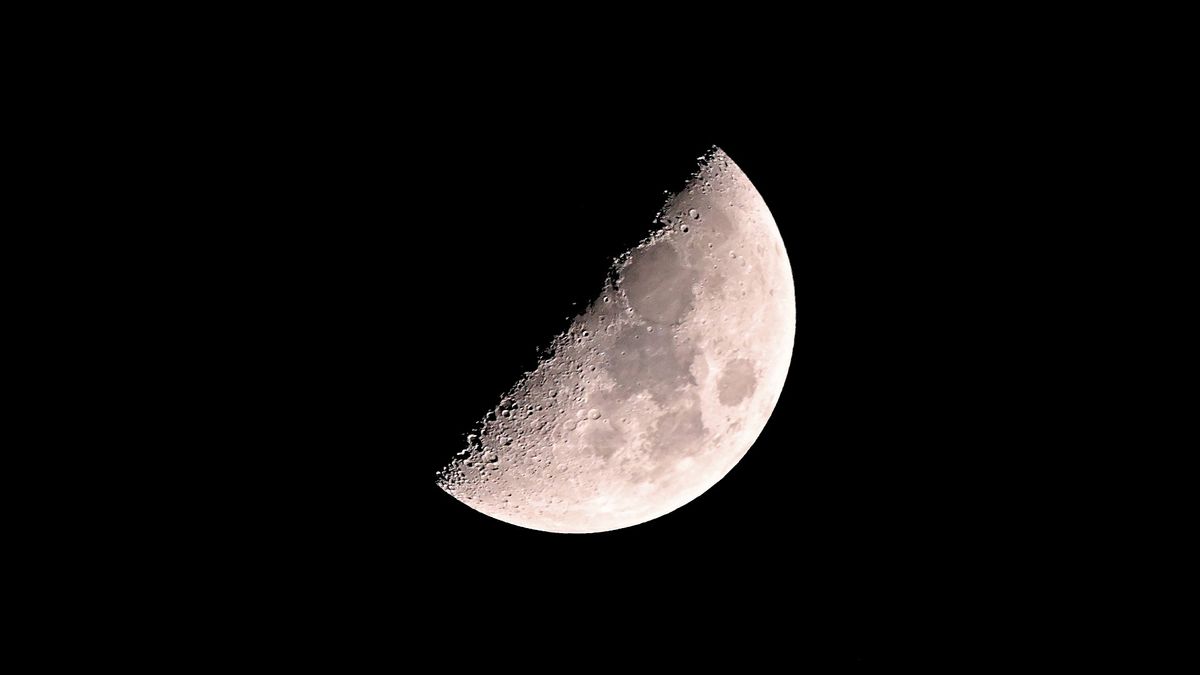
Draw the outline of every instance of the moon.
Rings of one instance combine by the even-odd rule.
[[[751,448],[775,408],[787,375],[795,337],[795,296],[791,268],[780,233],[763,199],[742,170],[718,147],[701,156],[699,168],[680,192],[667,198],[652,232],[637,246],[616,259],[599,295],[553,341],[534,370],[523,375],[467,439],[467,447],[437,474],[437,484],[447,493],[481,513],[521,527],[560,533],[590,533],[629,527],[660,517],[694,500],[723,478]]]

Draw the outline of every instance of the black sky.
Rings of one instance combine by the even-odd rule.
[[[342,116],[315,141],[295,145],[288,133],[273,133],[258,146],[265,166],[286,168],[260,180],[258,202],[283,205],[242,246],[249,260],[271,260],[245,319],[265,329],[255,344],[257,375],[278,394],[259,411],[282,432],[249,454],[236,454],[247,485],[270,485],[243,536],[272,560],[294,562],[364,603],[364,617],[395,611],[407,621],[447,627],[466,615],[464,628],[502,637],[532,620],[550,626],[553,639],[599,640],[610,632],[650,635],[668,623],[702,645],[735,638],[746,651],[772,657],[796,649],[839,659],[884,655],[901,646],[890,629],[931,611],[930,599],[985,592],[996,555],[981,533],[999,532],[1002,508],[988,498],[998,487],[1011,441],[995,416],[1002,397],[980,384],[1006,365],[1005,330],[994,270],[1012,214],[995,189],[1002,177],[977,159],[1006,152],[996,135],[966,140],[965,129],[919,114],[881,113],[873,99],[846,106],[779,105],[762,117],[681,120],[654,106],[579,115],[570,108],[471,107],[468,96],[447,107],[418,110],[404,119],[367,106],[362,117]],[[787,248],[796,282],[797,336],[789,377],[775,412],[755,446],[727,477],[691,504],[643,526],[593,535],[557,535],[521,529],[475,513],[436,488],[433,473],[463,446],[464,436],[602,283],[609,262],[646,234],[665,191],[680,188],[699,156],[715,143],[745,170],[772,210]],[[623,615],[620,627],[601,617]]]

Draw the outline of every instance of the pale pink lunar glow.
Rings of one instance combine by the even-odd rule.
[[[551,354],[511,389],[467,446],[438,476],[443,490],[477,511],[515,525],[552,532],[581,533],[613,530],[649,521],[687,504],[723,478],[754,444],[778,401],[789,367],[795,335],[795,296],[790,264],[774,219],[748,177],[718,148],[702,157],[700,169],[683,190],[668,199],[659,215],[659,230],[614,262],[614,273],[598,296],[553,343]]]

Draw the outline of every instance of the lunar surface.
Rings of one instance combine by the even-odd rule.
[[[523,376],[467,439],[468,445],[438,475],[438,484],[449,494],[478,511],[511,524],[551,532],[582,533],[612,530],[649,521],[687,504],[723,478],[752,447],[776,405],[788,371],[795,336],[795,300],[791,268],[779,231],[761,196],[740,168],[716,147],[701,158],[700,168],[680,192],[668,198],[657,218],[656,229],[635,248],[617,258],[599,296],[556,338],[535,369]]]

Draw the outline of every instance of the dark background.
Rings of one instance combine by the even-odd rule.
[[[1151,162],[1126,160],[1120,150],[1179,144],[1155,135],[1154,70],[1129,63],[1121,40],[1107,58],[1058,36],[1111,33],[1033,19],[1050,58],[995,18],[953,26],[915,15],[930,37],[878,12],[837,25],[810,18],[781,20],[751,11],[696,13],[703,25],[627,39],[617,31],[543,30],[539,16],[515,17],[547,40],[528,39],[470,11],[474,23],[407,19],[295,28],[296,13],[259,22],[220,16],[245,36],[201,30],[193,42],[166,28],[129,42],[99,31],[104,48],[63,55],[60,76],[30,75],[49,96],[28,98],[46,131],[13,127],[38,148],[39,165],[21,170],[45,189],[44,248],[25,252],[51,283],[65,264],[63,304],[45,303],[47,316],[72,319],[46,343],[83,376],[46,372],[45,383],[99,412],[45,425],[82,431],[80,464],[57,451],[41,453],[96,493],[66,507],[93,534],[61,561],[61,581],[103,591],[94,622],[148,645],[158,641],[113,619],[111,609],[132,610],[159,634],[188,642],[173,658],[255,645],[267,660],[323,654],[342,669],[358,656],[404,665],[478,660],[496,672],[507,668],[729,664],[750,671],[809,663],[945,662],[966,651],[976,662],[1061,635],[1064,585],[1101,604],[1109,579],[1085,579],[1093,560],[1061,556],[1089,526],[1103,535],[1130,498],[1119,480],[1095,480],[1085,470],[1101,462],[1120,472],[1145,440],[1100,452],[1114,416],[1078,394],[1113,390],[1111,355],[1142,350],[1100,341],[1131,322],[1109,310],[1113,299],[1143,305],[1130,258],[1156,262],[1162,243],[1133,255],[1121,250],[1146,223],[1153,202],[1122,183]],[[519,529],[477,514],[436,489],[433,472],[462,447],[464,435],[599,285],[610,260],[644,235],[665,191],[677,188],[710,144],[722,146],[749,175],[776,217],[795,271],[798,327],[791,373],[774,416],[744,460],[708,493],[670,515],[624,531],[568,537]],[[1146,119],[1125,119],[1120,105],[1146,106]],[[645,45],[662,48],[662,60],[642,59]],[[45,527],[48,540],[76,540]]]
[[[1025,459],[1005,419],[1032,414],[1003,382],[1028,337],[1006,320],[1005,293],[1023,285],[1021,264],[1010,260],[1011,241],[1031,236],[1020,213],[1039,180],[1003,170],[1021,150],[1020,130],[898,106],[888,93],[838,98],[819,108],[780,97],[740,115],[691,111],[687,90],[671,96],[684,111],[650,101],[611,109],[588,93],[527,99],[470,92],[415,100],[403,112],[367,101],[327,117],[278,111],[238,125],[238,162],[212,184],[251,195],[222,231],[241,259],[220,287],[234,296],[214,339],[235,353],[236,384],[221,403],[223,419],[248,420],[236,443],[218,453],[238,470],[225,480],[238,556],[256,569],[273,612],[339,617],[346,636],[367,642],[398,631],[434,652],[475,636],[494,647],[528,639],[616,656],[682,634],[690,658],[735,647],[744,659],[878,661],[941,649],[958,617],[978,612],[1023,564],[1005,545],[1022,494],[1006,491],[1006,476]],[[464,445],[465,434],[601,286],[609,262],[646,234],[666,191],[681,187],[701,154],[715,143],[746,171],[772,211],[787,247],[796,284],[797,336],[788,382],[771,420],[747,456],[715,487],[678,511],[630,529],[587,535],[559,535],[517,528],[472,511],[435,487],[433,473]],[[219,201],[211,216],[219,223],[229,202]]]

